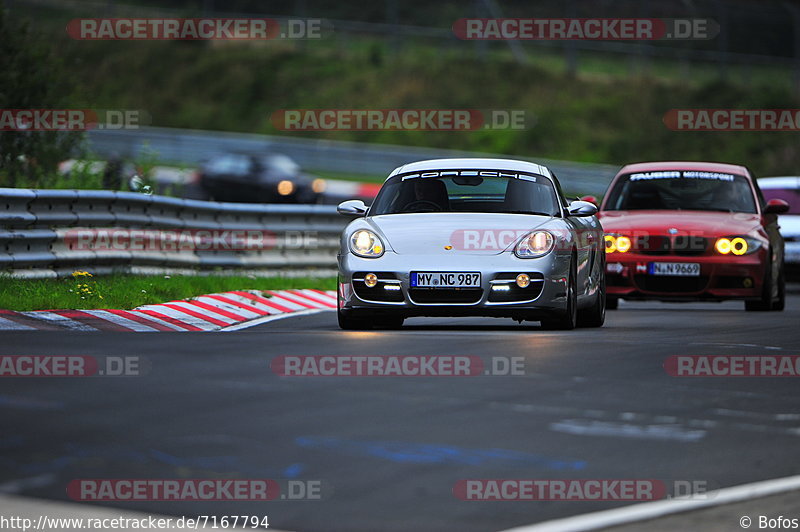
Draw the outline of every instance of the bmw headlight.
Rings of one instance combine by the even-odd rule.
[[[384,247],[382,242],[376,234],[369,230],[361,229],[354,232],[350,238],[350,248],[351,252],[358,256],[366,258],[376,258],[382,256],[384,252]]]
[[[549,231],[534,231],[523,238],[516,246],[514,252],[517,257],[522,258],[535,258],[543,256],[550,252],[554,248],[555,242],[555,238]]]
[[[614,252],[626,253],[631,250],[632,244],[631,239],[625,235],[606,234],[604,236],[606,253],[616,253]]]
[[[728,237],[718,238],[715,243],[714,247],[717,253],[724,255],[732,254],[738,256],[753,253],[761,248],[761,241],[753,238],[741,236],[732,236]]]

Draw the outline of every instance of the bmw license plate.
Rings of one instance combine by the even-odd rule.
[[[477,272],[410,272],[410,286],[417,288],[469,288],[480,287],[481,283],[481,274]]]
[[[656,262],[649,263],[649,274],[659,276],[678,276],[695,277],[700,276],[700,263],[678,263]]]

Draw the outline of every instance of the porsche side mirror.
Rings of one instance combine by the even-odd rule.
[[[362,216],[366,214],[368,208],[362,200],[349,200],[343,202],[338,205],[337,210],[339,214],[351,216]]]
[[[567,211],[570,216],[581,217],[588,217],[597,214],[598,210],[597,206],[595,204],[584,201],[578,200],[570,203]]]
[[[772,199],[768,201],[764,210],[764,214],[783,214],[789,211],[790,206],[785,200],[779,199]]]
[[[596,205],[599,205],[599,201],[596,197],[591,195],[587,195],[580,198],[579,197],[580,201],[592,203]]]

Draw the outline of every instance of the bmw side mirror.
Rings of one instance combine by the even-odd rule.
[[[366,214],[368,208],[362,200],[349,200],[343,202],[338,205],[337,210],[339,214],[351,216],[362,216]]]
[[[588,217],[597,214],[598,210],[597,206],[592,203],[586,201],[582,201],[578,200],[570,203],[567,211],[570,216],[581,217]]]
[[[784,200],[775,198],[768,201],[764,211],[765,214],[783,214],[789,211],[790,205]]]

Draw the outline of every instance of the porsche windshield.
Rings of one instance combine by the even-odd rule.
[[[637,173],[630,174],[622,177],[610,192],[604,210],[686,210],[757,213],[754,195],[748,180],[743,176],[718,172],[686,171],[675,170]]]
[[[455,170],[453,171],[428,172],[424,174],[400,175],[390,178],[383,186],[370,212],[371,216],[378,215],[429,212],[517,213],[553,216],[559,215],[558,197],[551,180],[542,176],[512,172]]]

